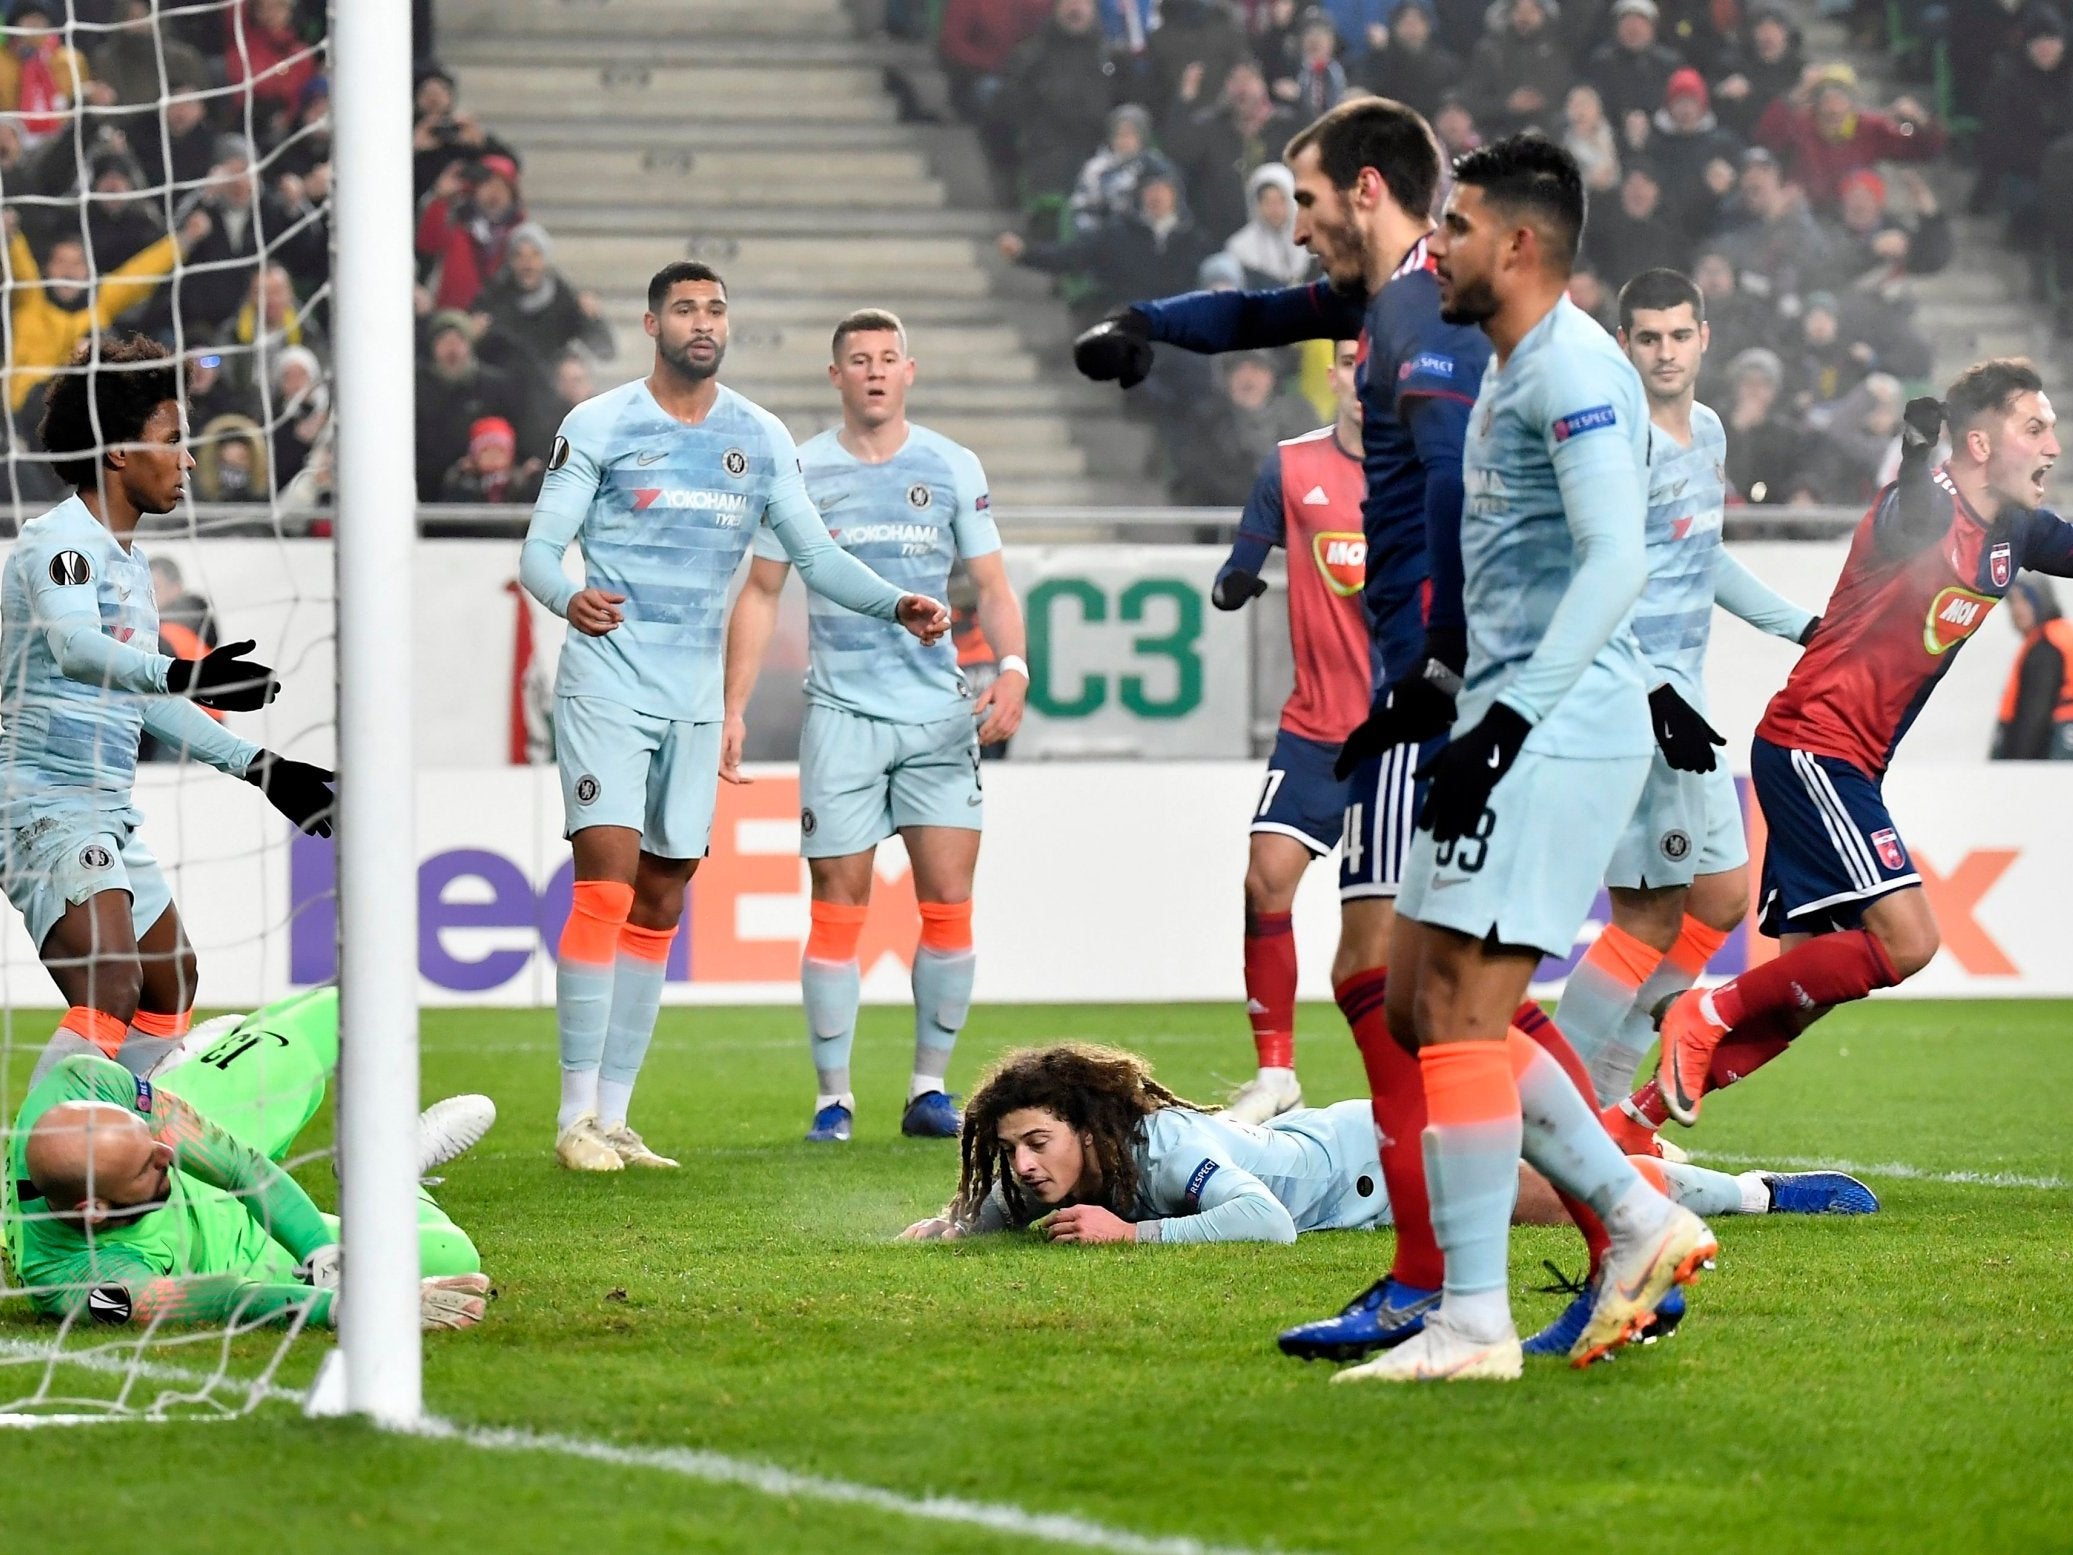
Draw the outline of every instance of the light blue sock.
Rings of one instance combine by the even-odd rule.
[[[1609,1093],[1599,1077],[1609,1049],[1616,1045],[1636,1003],[1636,985],[1620,975],[1622,969],[1587,954],[1570,973],[1553,1015],[1556,1025],[1589,1070],[1603,1106],[1627,1094],[1626,1087]]]
[[[857,961],[830,962],[802,956],[801,969],[802,1000],[805,1010],[819,1097],[837,1099],[851,1096],[850,1068],[860,996],[860,970]]]
[[[614,968],[610,963],[594,964],[563,957],[556,967],[556,1009],[561,1068],[564,1074],[563,1099],[557,1118],[557,1128],[566,1128],[581,1113],[595,1108],[595,1080],[605,1045],[607,1026],[613,1000]],[[571,1076],[579,1077],[582,1083],[571,1085]]]
[[[1666,957],[1638,992],[1616,1038],[1590,1064],[1594,1087],[1609,1102],[1624,1098],[1633,1091],[1642,1062],[1658,1039],[1651,1012],[1664,998],[1691,988],[1695,982],[1690,972]]]
[[[968,1017],[975,977],[976,954],[969,950],[948,954],[918,946],[912,968],[912,985],[915,1008],[915,1053],[909,1100],[932,1091],[945,1091],[945,1079],[958,1033]]]
[[[1743,1178],[1690,1164],[1665,1161],[1660,1163],[1674,1201],[1702,1217],[1767,1212],[1769,1208],[1769,1193],[1766,1186],[1760,1193],[1745,1190]],[[1760,1175],[1755,1181],[1761,1185]]]
[[[599,1123],[608,1128],[626,1121],[631,1094],[653,1037],[667,970],[666,962],[621,952],[617,958],[609,1016],[604,1038],[599,1087]]]
[[[1515,1060],[1523,1050],[1528,1058],[1516,1077],[1522,1112],[1522,1152],[1525,1159],[1560,1189],[1588,1204],[1615,1236],[1654,1219],[1653,1210],[1668,1203],[1650,1187],[1607,1132],[1597,1114],[1559,1064],[1531,1040],[1516,1034],[1511,1038]]]

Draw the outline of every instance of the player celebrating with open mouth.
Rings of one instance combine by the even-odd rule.
[[[708,847],[720,766],[722,641],[728,585],[759,526],[768,526],[811,588],[932,643],[950,629],[949,613],[936,599],[898,589],[833,544],[805,491],[796,447],[780,419],[717,382],[730,327],[726,286],[717,273],[696,261],[673,261],[651,279],[644,326],[656,345],[651,375],[579,404],[563,422],[522,552],[521,579],[528,592],[572,626],[557,669],[555,736],[576,875],[572,910],[560,943],[556,1000],[563,1084],[555,1154],[566,1168],[587,1171],[675,1167],[627,1124],[628,1106],[659,1012],[669,946],[681,919],[687,885]],[[586,581],[579,585],[562,571],[570,541],[581,542]]]

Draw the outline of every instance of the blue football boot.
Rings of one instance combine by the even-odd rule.
[[[1552,1262],[1543,1262],[1556,1283],[1538,1290],[1547,1294],[1568,1294],[1573,1298],[1554,1321],[1522,1342],[1521,1351],[1527,1355],[1547,1355],[1567,1357],[1590,1319],[1595,1300],[1595,1291],[1590,1282],[1564,1275]]]
[[[1638,1337],[1638,1344],[1651,1345],[1672,1336],[1682,1322],[1687,1309],[1683,1288],[1673,1285],[1658,1304],[1654,1316],[1644,1327]]]
[[[961,1117],[954,1098],[941,1091],[932,1091],[915,1098],[908,1104],[901,1121],[901,1131],[904,1136],[919,1138],[957,1138],[961,1124]]]
[[[819,1110],[815,1115],[810,1129],[805,1138],[808,1143],[848,1142],[852,1139],[853,1116],[851,1109],[837,1101]]]
[[[1385,1278],[1367,1289],[1335,1316],[1302,1324],[1281,1333],[1277,1342],[1283,1353],[1300,1359],[1350,1361],[1400,1344],[1423,1330],[1426,1316],[1439,1305],[1440,1291],[1422,1290]]]
[[[1878,1213],[1880,1206],[1877,1197],[1867,1185],[1849,1175],[1835,1171],[1812,1171],[1792,1174],[1759,1173],[1771,1194],[1770,1213],[1812,1215],[1857,1215]]]

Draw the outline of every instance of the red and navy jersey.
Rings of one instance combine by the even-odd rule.
[[[1362,600],[1367,545],[1360,525],[1364,484],[1361,462],[1338,445],[1332,426],[1280,443],[1264,462],[1240,522],[1240,534],[1286,548],[1289,620],[1295,685],[1283,708],[1279,727],[1304,738],[1336,747],[1368,714],[1372,675],[1369,625]]]
[[[1131,305],[1146,319],[1152,339],[1203,353],[1274,347],[1309,339],[1357,339],[1363,343],[1360,376],[1366,492],[1361,516],[1367,545],[1365,596],[1382,672],[1393,678],[1413,671],[1422,648],[1428,592],[1433,626],[1461,627],[1458,539],[1462,502],[1462,453],[1469,413],[1491,353],[1487,338],[1475,328],[1441,320],[1437,281],[1422,238],[1373,296],[1344,295],[1323,278],[1303,286],[1260,291],[1199,292]]]
[[[1966,640],[1976,631],[2024,568],[2060,576],[2073,575],[2073,525],[2047,509],[2006,511],[1991,525],[1979,518],[1941,469],[1936,470],[1933,500],[1948,504],[1948,521],[1932,541],[1908,547],[1894,544],[1900,518],[1897,484],[1882,491],[1855,532],[1850,552],[1815,635],[1758,726],[1757,735],[1773,744],[1846,760],[1874,777],[1882,775],[1900,741]]]

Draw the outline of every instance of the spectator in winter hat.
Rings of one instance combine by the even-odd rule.
[[[501,267],[511,232],[525,220],[516,166],[509,157],[493,153],[475,161],[451,166],[443,173],[423,211],[417,231],[416,248],[421,259],[436,270],[435,305],[440,308],[470,308],[490,277]]]
[[[1402,0],[1392,14],[1381,46],[1370,49],[1358,66],[1359,84],[1377,95],[1400,101],[1431,119],[1437,111],[1443,96],[1457,85],[1463,74],[1463,61],[1439,42],[1432,0]]]
[[[1711,108],[1709,90],[1697,69],[1683,68],[1673,73],[1666,85],[1664,105],[1655,113],[1650,147],[1651,157],[1662,175],[1665,192],[1665,218],[1684,236],[1694,239],[1711,228],[1721,201],[1734,190],[1742,146],[1735,136],[1721,128]]]
[[[467,452],[447,474],[441,488],[440,500],[452,502],[509,503],[530,502],[537,495],[543,462],[536,457],[516,465],[516,429],[503,417],[481,417],[470,426]]]
[[[1631,112],[1652,115],[1663,103],[1667,79],[1684,64],[1680,56],[1657,41],[1658,8],[1654,0],[1616,0],[1612,8],[1613,38],[1593,52],[1586,74],[1600,92],[1608,119],[1620,126]]]
[[[1871,167],[1881,161],[1928,161],[1940,155],[1946,144],[1946,134],[1913,97],[1898,97],[1883,114],[1860,105],[1855,71],[1845,63],[1810,67],[1794,94],[1771,105],[1757,122],[1756,138],[1782,158],[1788,178],[1801,186],[1816,210],[1832,210],[1838,201],[1841,178],[1854,169]]]

